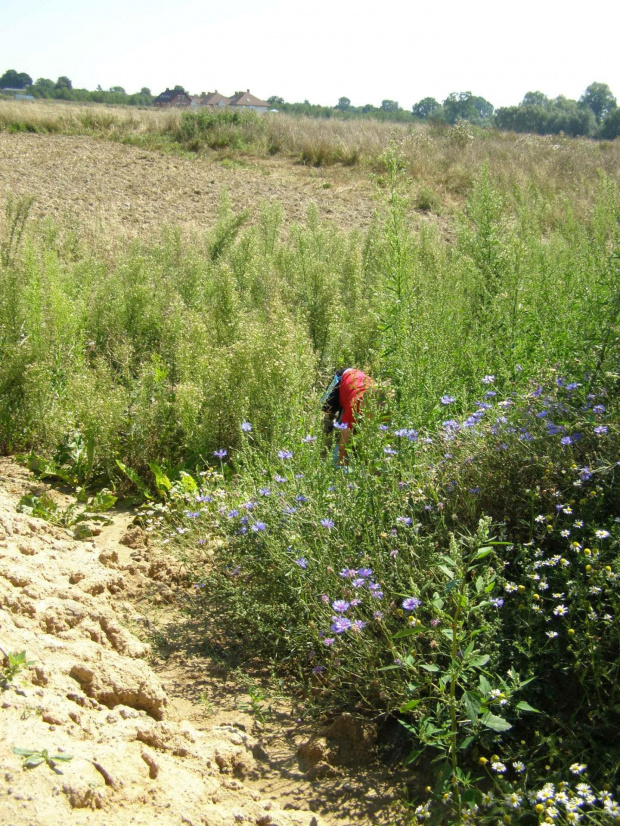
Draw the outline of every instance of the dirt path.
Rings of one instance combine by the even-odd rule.
[[[264,159],[259,162],[222,162],[205,158],[187,158],[148,151],[108,141],[79,136],[45,135],[0,132],[0,200],[8,194],[34,196],[36,215],[58,219],[78,218],[82,226],[90,227],[93,237],[121,235],[146,237],[168,223],[196,231],[212,227],[223,190],[228,192],[235,209],[257,208],[261,202],[281,202],[287,223],[304,219],[310,204],[315,202],[321,219],[329,218],[342,227],[366,227],[375,208],[372,198],[372,187],[365,171],[337,167],[322,171],[278,159]]]
[[[67,531],[16,511],[20,496],[43,488],[29,473],[8,459],[0,459],[0,645],[4,652],[25,652],[32,664],[0,691],[0,821],[11,826],[50,826],[58,824],[181,824],[219,826],[242,823],[270,826],[310,826],[401,822],[392,804],[400,787],[390,788],[390,774],[376,766],[356,766],[372,745],[367,734],[346,714],[318,736],[298,722],[283,697],[260,700],[257,715],[239,707],[249,703],[248,685],[205,648],[205,639],[177,607],[185,588],[177,565],[150,544],[144,531],[129,524],[132,513],[116,513],[114,523],[93,540],[74,541]],[[28,769],[13,747],[73,756],[70,761]],[[145,639],[155,642],[155,660]]]

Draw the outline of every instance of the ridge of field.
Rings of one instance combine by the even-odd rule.
[[[86,106],[41,102],[29,104],[0,101],[0,132],[91,136],[174,154],[244,164],[260,161],[260,169],[281,175],[285,169],[301,167],[350,169],[352,174],[342,177],[334,172],[337,186],[343,179],[349,186],[362,179],[367,186],[369,172],[384,172],[383,154],[396,141],[412,183],[415,207],[433,212],[462,207],[482,166],[486,165],[492,177],[501,182],[505,190],[533,185],[552,199],[569,196],[577,212],[581,212],[591,199],[599,173],[617,181],[620,173],[620,142],[518,134],[477,127],[462,121],[454,126],[440,125],[382,123],[370,119],[353,121],[323,120],[279,114],[258,115],[252,112],[226,112],[162,110],[136,110],[129,107]],[[271,163],[269,159],[277,159],[285,163]]]

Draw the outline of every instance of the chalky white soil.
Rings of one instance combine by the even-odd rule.
[[[37,485],[27,472],[4,458],[0,462],[0,645],[5,652],[25,652],[34,663],[0,693],[0,822],[6,826],[50,826],[60,824],[206,824],[213,826],[239,824],[322,825],[321,817],[303,809],[285,811],[243,781],[255,771],[256,740],[240,728],[224,724],[201,730],[170,715],[168,696],[145,658],[149,650],[126,626],[140,619],[126,594],[135,567],[119,558],[118,532],[106,541],[75,542],[65,530],[16,512],[19,497]],[[71,761],[58,764],[58,774],[45,765],[24,770],[23,758],[12,753],[13,746],[73,755]]]

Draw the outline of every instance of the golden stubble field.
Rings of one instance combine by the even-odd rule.
[[[90,236],[148,237],[167,225],[174,225],[190,231],[198,231],[212,227],[223,192],[227,192],[235,210],[249,208],[256,213],[262,202],[280,202],[284,210],[285,222],[303,220],[311,203],[316,204],[320,219],[330,219],[342,227],[366,227],[369,223],[376,205],[373,199],[373,187],[366,172],[344,168],[331,168],[325,172],[292,163],[285,159],[264,159],[254,162],[221,161],[204,157],[188,158],[156,152],[92,137],[0,132],[0,197],[3,202],[8,194],[34,196],[33,216],[49,217],[60,222],[77,220]]]

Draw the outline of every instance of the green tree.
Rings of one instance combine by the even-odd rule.
[[[32,78],[24,72],[20,73],[13,69],[8,69],[0,78],[0,88],[8,88],[23,89],[32,85]]]
[[[454,124],[459,120],[463,120],[477,124],[489,122],[493,116],[494,112],[494,108],[492,104],[482,97],[473,95],[470,91],[458,93],[451,93],[443,103],[443,108],[448,122]]]
[[[526,93],[520,105],[521,106],[537,106],[547,108],[551,102],[545,94],[539,91],[530,92],[532,91]]]
[[[50,97],[53,95],[56,85],[53,80],[45,78],[38,78],[33,86],[33,92],[36,97]]]
[[[56,85],[56,89],[65,89],[71,91],[73,89],[71,80],[65,76],[60,76],[57,80]]]
[[[152,95],[151,90],[147,87],[142,87],[139,93],[141,96],[152,97]],[[204,97],[204,92],[202,96]]]
[[[598,137],[608,140],[613,140],[620,137],[620,108],[616,107],[610,111],[603,121],[598,132]]]
[[[114,87],[110,87],[109,92],[123,95],[127,94],[124,88],[120,86],[112,86]]]
[[[597,123],[601,123],[608,115],[613,110],[617,108],[617,102],[608,85],[604,83],[598,83],[596,82],[589,85],[579,100],[580,103],[589,106],[595,116]]]
[[[276,96],[272,96],[267,99],[267,103],[271,106],[280,106],[284,105],[284,100],[282,97]]]
[[[340,97],[337,105],[335,108],[343,112],[348,110],[351,106],[351,100],[347,97]]]
[[[427,119],[434,112],[441,109],[441,105],[434,97],[426,97],[413,105],[412,110],[413,115],[421,119]]]
[[[399,106],[398,102],[392,100],[386,99],[381,102],[381,109],[386,112],[395,112],[399,110]]]

